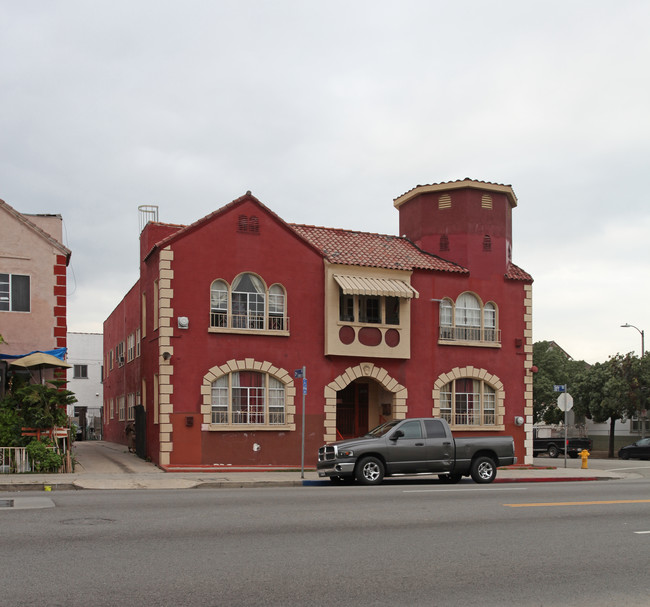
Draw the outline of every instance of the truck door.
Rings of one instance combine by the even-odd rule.
[[[444,425],[440,420],[432,419],[425,419],[424,422],[426,434],[426,452],[429,463],[429,470],[433,472],[446,472],[452,469],[455,455],[453,438],[448,435]]]
[[[387,466],[390,473],[401,473],[405,474],[428,471],[425,440],[421,420],[408,420],[396,426],[387,439]],[[391,438],[398,430],[404,434],[397,438]]]

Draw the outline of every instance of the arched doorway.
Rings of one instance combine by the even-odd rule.
[[[363,362],[353,367],[347,368],[344,373],[333,379],[324,389],[325,406],[324,411],[324,442],[328,443],[341,439],[343,433],[350,436],[360,436],[389,419],[403,419],[407,417],[408,408],[406,403],[408,396],[407,389],[397,381],[384,369],[369,362]],[[339,405],[343,405],[339,414]],[[339,423],[343,432],[339,432]]]
[[[368,424],[369,384],[366,382],[360,382],[356,381],[351,383],[343,389],[337,392],[336,426],[337,432],[337,438],[341,439],[357,437],[365,434],[369,431]]]

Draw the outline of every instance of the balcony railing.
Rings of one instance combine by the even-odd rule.
[[[447,326],[440,326],[439,339],[442,341],[448,341],[452,342],[461,341],[481,342],[490,343],[501,343],[501,330],[492,328],[468,327],[457,326],[453,327]]]
[[[449,410],[441,411],[440,416],[453,426],[491,426],[496,424],[496,414],[492,411],[487,411],[482,414],[477,412],[468,412],[452,414]]]
[[[232,315],[225,313],[217,313],[213,312],[210,316],[210,327],[216,328],[233,329],[242,329],[258,331],[289,331],[289,317],[279,316],[238,315]]]

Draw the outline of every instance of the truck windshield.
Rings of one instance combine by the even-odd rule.
[[[366,434],[366,436],[373,437],[375,438],[384,436],[387,433],[396,425],[403,420],[391,420],[381,425],[376,427]]]

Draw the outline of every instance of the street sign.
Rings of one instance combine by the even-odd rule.
[[[566,392],[566,385],[554,385],[554,392],[560,392],[562,393]]]
[[[573,406],[573,399],[571,395],[567,393],[562,393],[558,398],[557,404],[559,409],[566,412],[571,410]]]
[[[296,369],[294,372],[294,378],[302,378],[303,376],[303,369]]]
[[[303,395],[307,395],[307,378],[303,378]]]

